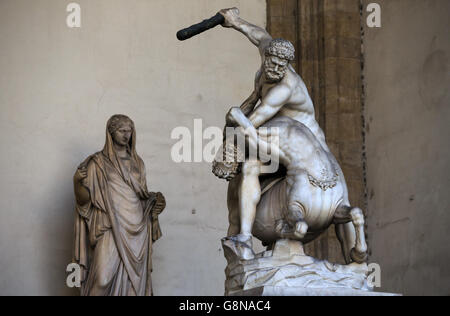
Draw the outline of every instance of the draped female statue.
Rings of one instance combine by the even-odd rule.
[[[152,295],[151,273],[152,269],[152,244],[161,237],[158,215],[165,209],[165,200],[162,194],[149,192],[147,188],[144,162],[136,153],[136,133],[133,121],[125,115],[113,115],[107,123],[105,146],[103,150],[87,158],[78,168],[74,176],[74,185],[76,201],[75,236],[75,250],[74,259],[82,268],[81,296],[139,296]]]

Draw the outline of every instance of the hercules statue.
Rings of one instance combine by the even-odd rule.
[[[264,244],[269,245],[278,239],[285,238],[308,242],[315,238],[332,224],[336,223],[336,231],[346,261],[364,262],[367,257],[367,248],[364,236],[364,218],[362,210],[350,206],[346,184],[342,171],[326,143],[324,133],[315,119],[315,110],[305,84],[289,63],[294,60],[295,52],[294,46],[288,41],[283,39],[274,39],[263,29],[241,19],[237,7],[218,12],[225,18],[222,26],[235,29],[247,36],[250,41],[258,47],[262,60],[262,65],[256,74],[254,90],[248,99],[238,108],[231,109],[226,118],[227,126],[241,127],[243,132],[249,136],[254,145],[265,146],[268,135],[261,135],[258,129],[263,126],[279,128],[279,148],[272,147],[269,152],[276,152],[280,159],[280,163],[287,171],[287,176],[274,178],[262,187],[260,181],[262,163],[257,159],[247,159],[242,164],[241,173],[230,180],[228,198],[230,217],[229,239],[244,244],[251,249],[253,235],[262,240]],[[252,252],[247,252],[246,259],[253,258]],[[285,190],[284,194],[279,195],[275,190]],[[286,189],[279,188],[282,183],[286,183]],[[278,210],[274,209],[274,199],[278,199],[276,203]],[[271,199],[268,207],[266,199]],[[307,152],[314,151],[314,155]]]

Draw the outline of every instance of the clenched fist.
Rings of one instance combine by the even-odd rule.
[[[224,27],[231,27],[235,26],[237,21],[239,18],[239,13],[240,13],[238,8],[230,8],[228,9],[224,9],[218,12],[225,17],[225,22],[221,25]]]

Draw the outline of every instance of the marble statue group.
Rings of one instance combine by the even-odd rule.
[[[243,33],[259,50],[262,62],[256,74],[254,90],[241,106],[231,108],[225,117],[227,127],[234,128],[246,139],[245,148],[253,148],[255,153],[260,148],[279,165],[278,171],[268,174],[263,171],[266,163],[260,157],[244,153],[242,161],[224,161],[218,158],[213,165],[214,174],[229,181],[228,194],[229,225],[228,236],[221,241],[227,261],[225,292],[229,295],[243,295],[254,289],[273,290],[272,294],[289,295],[304,294],[305,289],[339,289],[347,291],[371,291],[367,281],[367,248],[364,231],[364,216],[361,209],[350,204],[344,174],[327,145],[324,133],[315,118],[314,106],[304,82],[291,65],[295,57],[295,47],[285,39],[273,39],[267,31],[242,19],[237,8],[221,10],[212,22],[203,22],[201,32],[219,24]],[[136,152],[136,131],[133,121],[125,115],[115,115],[107,122],[105,147],[101,151],[87,158],[79,167],[74,176],[76,204],[75,231],[75,260],[83,269],[81,295],[152,295],[152,244],[162,236],[158,217],[165,207],[164,195],[148,191],[144,162]],[[304,255],[303,245],[314,240],[332,224],[336,224],[336,231],[347,265],[336,265]],[[261,253],[254,253],[253,238],[259,239],[267,249]],[[194,35],[179,34],[184,40]]]
[[[340,287],[361,290],[369,288],[360,272],[367,258],[367,248],[364,231],[364,215],[360,208],[351,206],[343,172],[327,145],[324,134],[316,120],[314,106],[303,81],[290,64],[295,58],[295,48],[289,41],[282,39],[273,39],[267,31],[240,18],[238,9],[233,8],[220,11],[224,18],[223,27],[232,28],[242,33],[259,49],[262,63],[256,74],[254,91],[240,107],[234,107],[226,114],[226,126],[237,127],[241,134],[247,136],[247,147],[253,147],[253,152],[260,148],[281,165],[277,173],[263,174],[263,163],[258,155],[247,155],[244,162],[235,161],[233,170],[241,170],[226,177],[230,181],[228,190],[229,226],[228,237],[223,240],[223,245],[228,262],[226,294],[241,294],[248,289],[267,286],[307,287],[305,272],[315,276],[314,287]],[[330,282],[330,274],[338,275],[337,266],[323,269],[324,264],[304,255],[302,245],[315,239],[332,224],[336,224],[336,233],[341,244],[342,252],[346,262],[356,269],[347,277],[355,282],[350,286],[345,282]],[[254,254],[252,244],[253,236],[260,240],[269,250],[259,255]],[[220,159],[214,163],[213,172],[220,177],[229,166],[229,162],[224,163]]]

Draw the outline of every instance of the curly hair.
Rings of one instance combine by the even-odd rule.
[[[292,43],[291,42],[281,38],[279,38],[271,41],[268,47],[266,48],[265,53],[266,56],[275,56],[289,61],[293,61],[295,58],[295,49]]]

